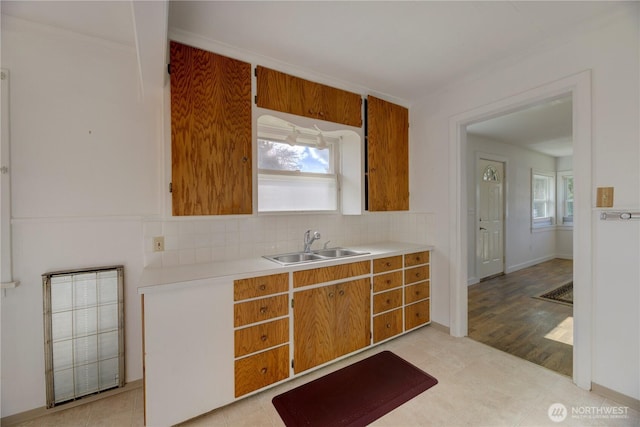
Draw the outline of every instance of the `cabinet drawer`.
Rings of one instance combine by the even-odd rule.
[[[405,284],[416,283],[414,282],[423,281],[429,279],[429,265],[425,265],[408,269],[405,270]]]
[[[239,301],[251,298],[260,297],[278,293],[286,292],[288,289],[288,273],[284,273],[280,274],[235,280],[234,283],[234,301]]]
[[[261,321],[267,320],[276,317],[288,315],[288,295],[279,295],[277,296],[235,304],[234,307],[234,327],[238,327]]]
[[[402,333],[402,308],[373,317],[373,339],[374,343],[378,342]]]
[[[391,289],[402,286],[402,271],[398,271],[389,273],[373,276],[373,291],[378,292]]]
[[[402,290],[400,289],[390,291],[374,295],[373,312],[375,314],[390,310],[394,308],[402,306]]]
[[[405,330],[409,330],[418,326],[429,322],[430,318],[429,299],[409,305],[405,307]]]
[[[397,256],[375,259],[373,261],[373,274],[377,273],[395,270],[402,268],[402,255]]]
[[[368,274],[370,273],[370,261],[362,261],[328,267],[317,268],[313,269],[297,271],[293,273],[293,280],[295,288],[304,286],[352,277]]]
[[[430,297],[430,288],[429,281],[424,282],[409,286],[405,288],[405,304],[410,304],[417,301]]]
[[[288,342],[289,338],[289,319],[285,318],[274,321],[236,330],[235,333],[235,357],[239,357],[275,346],[281,344]]]
[[[238,397],[289,377],[289,346],[286,345],[248,357],[241,359],[235,361],[235,396]]]
[[[405,255],[405,260],[404,264],[406,268],[407,267],[423,264],[429,263],[430,256],[429,255],[429,251],[422,251],[424,252],[419,252]]]

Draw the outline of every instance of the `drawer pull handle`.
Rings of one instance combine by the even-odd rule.
[[[389,323],[387,323],[386,326],[386,328],[391,328],[391,324]]]
[[[262,334],[261,339],[264,343],[267,339],[268,338],[267,335],[263,335]]]
[[[332,292],[330,292],[328,296],[331,298],[335,297],[334,296],[334,293]]]
[[[390,298],[389,300],[388,298],[386,301],[386,304],[390,304],[391,302]]]
[[[344,290],[340,290],[339,293],[340,296],[343,296],[345,294]]]
[[[264,307],[260,307],[260,312],[261,314],[265,314],[267,312],[268,308],[267,306],[262,306]]]
[[[422,259],[418,256],[416,257],[415,258],[416,261],[420,261]]]
[[[391,265],[391,262],[386,262],[386,267],[391,267],[392,263]]]
[[[416,296],[420,295],[420,291],[416,291],[415,294]]]
[[[420,313],[418,313],[420,312],[416,313],[416,317],[420,318],[418,317],[420,317]]]
[[[267,372],[267,367],[264,367],[260,370],[261,374],[266,374]]]
[[[387,280],[386,281],[387,284],[391,284],[392,281],[389,279]]]
[[[420,277],[421,275],[422,274],[418,272],[414,275],[417,277]]]
[[[259,290],[263,291],[266,290],[266,286],[267,285],[263,284],[259,286]]]

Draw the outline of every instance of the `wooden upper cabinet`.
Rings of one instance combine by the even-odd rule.
[[[358,127],[362,127],[362,99],[360,95],[303,79],[263,67],[259,65],[256,69],[257,81],[257,106],[268,109]]]
[[[252,138],[251,105],[251,64],[188,46],[172,41],[170,45],[170,56],[172,167],[173,215],[194,215],[252,214]]]
[[[368,95],[367,102],[367,160],[368,194],[367,205],[369,211],[397,211],[409,209],[408,140],[408,109],[403,107]]]

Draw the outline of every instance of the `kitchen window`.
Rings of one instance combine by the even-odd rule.
[[[300,129],[293,127],[277,132],[259,127],[257,144],[258,186],[258,212],[325,211],[334,212],[338,210],[339,174],[338,167],[338,138],[327,136],[318,130]]]
[[[555,180],[554,173],[541,172],[533,170],[532,175],[532,229],[554,226],[555,197]]]

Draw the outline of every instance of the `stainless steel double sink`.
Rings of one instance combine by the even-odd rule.
[[[317,261],[321,261],[341,258],[353,256],[370,254],[367,252],[360,252],[344,248],[337,247],[339,248],[334,248],[322,249],[310,252],[299,252],[275,255],[267,256],[262,257],[282,265],[290,265]]]

